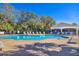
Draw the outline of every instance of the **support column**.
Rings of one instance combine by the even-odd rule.
[[[62,28],[61,30],[61,36],[62,34]]]
[[[62,33],[62,28],[61,31]]]
[[[76,28],[76,36],[78,36],[78,28]]]

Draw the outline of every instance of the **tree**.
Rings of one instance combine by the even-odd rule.
[[[37,23],[35,19],[31,19],[28,21],[23,23],[23,27],[27,30],[31,31],[35,31],[36,29],[36,23]]]
[[[28,22],[26,21],[28,21],[32,19],[37,19],[37,15],[33,13],[25,11],[21,11],[19,12],[18,23]]]
[[[1,27],[2,25],[2,29],[1,30],[9,31],[13,31],[14,27],[14,22],[13,24],[14,20],[14,17],[15,19],[14,15],[13,11],[14,13],[13,7],[9,4],[3,4],[2,10],[0,14],[0,20],[2,23]]]
[[[40,22],[44,24],[41,26],[45,25],[44,26],[45,31],[47,31],[51,29],[49,28],[57,23],[49,16],[45,17],[47,16],[43,16],[39,19],[42,21]]]
[[[0,30],[4,30],[7,31],[8,30],[8,31],[14,31],[14,32],[19,30],[19,31],[40,31],[43,32],[43,31],[46,31],[47,32],[48,30],[50,30],[50,27],[56,24],[55,20],[49,16],[38,16],[38,15],[36,15],[35,13],[32,12],[22,11],[22,10],[19,10],[16,12],[14,9],[13,6],[11,6],[10,4],[4,4],[3,6],[5,6],[2,8],[2,12],[0,13]],[[17,21],[16,23],[14,22],[16,18]],[[17,15],[15,16],[15,14]],[[15,12],[16,12],[16,13]],[[18,13],[17,13],[18,12]],[[17,16],[17,17],[16,16]]]
[[[5,21],[3,19],[4,15],[0,13],[0,22],[1,22]]]
[[[15,17],[14,14],[14,10],[13,6],[12,6],[9,4],[4,4],[3,6],[2,13],[4,16],[4,21],[6,22],[7,21],[14,22]]]
[[[0,31],[3,31],[4,29],[4,23],[2,22],[0,22]]]

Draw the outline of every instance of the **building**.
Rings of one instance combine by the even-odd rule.
[[[60,23],[58,24],[57,24],[51,27],[51,32],[52,34],[61,35],[79,35],[79,26],[78,25],[74,25],[65,23]]]

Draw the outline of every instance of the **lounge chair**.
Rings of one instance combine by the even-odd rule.
[[[67,35],[70,35],[70,32],[67,32]]]
[[[26,34],[26,32],[23,32],[23,34]]]
[[[0,32],[0,34],[4,34],[4,32]]]
[[[36,32],[37,35],[40,33]]]
[[[21,31],[17,31],[17,34],[21,33],[19,32]]]
[[[31,33],[27,32],[27,36],[28,35]]]
[[[40,31],[39,34],[42,34]]]
[[[58,32],[57,35],[60,35],[60,32]]]
[[[33,35],[36,33],[32,32]]]
[[[60,33],[63,35],[65,35],[65,32]]]
[[[50,32],[50,34],[53,34],[53,32]]]
[[[45,34],[45,32],[42,33]]]
[[[32,34],[31,30],[29,33],[30,34]]]

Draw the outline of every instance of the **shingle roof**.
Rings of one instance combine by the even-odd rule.
[[[58,24],[57,24],[51,27],[51,28],[58,27],[79,27],[78,25],[74,25],[66,23],[60,23]]]

